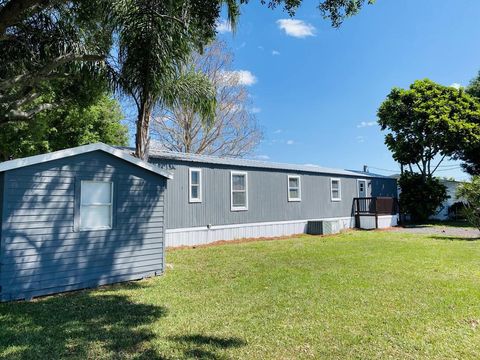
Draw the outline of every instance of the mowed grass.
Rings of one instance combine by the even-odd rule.
[[[44,358],[87,358],[176,359],[193,358],[216,359],[343,359],[347,358],[366,359],[476,359],[480,358],[480,241],[446,240],[440,237],[383,232],[350,232],[324,238],[306,236],[284,240],[254,242],[172,251],[167,254],[167,263],[174,265],[164,276],[138,282],[40,299],[35,301],[0,304],[0,357],[13,359]]]

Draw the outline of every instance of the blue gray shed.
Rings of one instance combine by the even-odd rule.
[[[165,264],[164,198],[168,179],[172,177],[171,173],[134,157],[124,151],[102,144],[93,144],[42,155],[0,163],[0,300],[27,299],[37,296],[152,276],[163,272]]]

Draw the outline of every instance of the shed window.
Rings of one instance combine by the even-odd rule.
[[[295,176],[289,175],[288,178],[288,201],[301,201],[301,187],[300,176]]]
[[[80,223],[80,230],[112,229],[112,214],[113,192],[113,182],[91,181],[81,181]]]
[[[193,203],[202,201],[202,194],[201,183],[202,179],[201,174],[201,169],[190,168],[189,171],[189,202]]]
[[[332,177],[331,182],[331,200],[334,201],[341,201],[341,183],[340,179],[333,179]]]
[[[233,211],[248,210],[248,180],[246,172],[231,172],[231,210]]]

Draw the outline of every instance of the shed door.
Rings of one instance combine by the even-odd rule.
[[[366,180],[359,180],[357,181],[358,187],[358,197],[362,198],[367,197],[367,191],[366,187],[367,183]]]

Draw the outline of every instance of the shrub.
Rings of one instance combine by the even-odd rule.
[[[457,190],[457,196],[463,199],[466,203],[464,211],[464,215],[468,222],[472,225],[476,227],[480,230],[480,176],[473,176],[471,183],[465,183],[459,186]]]
[[[464,213],[465,207],[465,203],[461,201],[458,201],[454,203],[448,208],[448,216],[450,219],[459,220],[464,220],[465,218]]]
[[[431,216],[435,214],[436,210],[448,197],[446,188],[438,179],[430,177],[423,177],[421,174],[409,172],[404,172],[399,179],[399,185],[401,189],[400,200],[400,206],[403,213],[410,215],[412,221],[417,222],[425,221]]]

